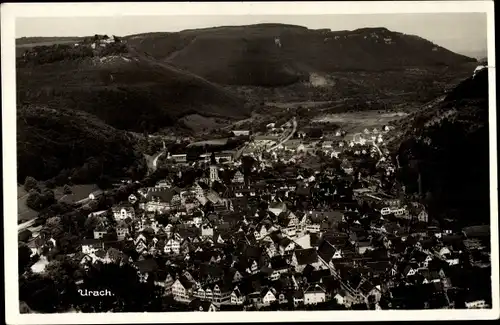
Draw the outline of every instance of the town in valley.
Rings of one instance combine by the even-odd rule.
[[[308,81],[300,81],[278,91],[291,95],[303,90],[308,92],[308,99],[279,102],[269,88],[238,88],[237,94],[247,93],[267,100],[254,101],[247,115],[235,117],[186,111],[174,118],[156,114],[154,100],[166,95],[149,90],[148,115],[129,116],[121,110],[101,112],[117,102],[117,108],[140,99],[145,86],[159,81],[160,73],[179,73],[157,60],[152,46],[147,54],[138,54],[142,39],[97,35],[80,40],[63,40],[60,45],[18,46],[20,101],[18,141],[19,177],[18,191],[19,283],[21,313],[198,311],[203,312],[244,311],[441,309],[492,308],[489,213],[487,201],[467,201],[464,197],[486,193],[478,191],[484,173],[488,173],[488,158],[481,167],[465,167],[464,156],[480,157],[478,139],[461,132],[462,113],[485,119],[473,125],[487,137],[487,109],[476,114],[487,99],[487,62],[470,61],[465,73],[444,82],[438,93],[416,105],[422,94],[417,94],[410,108],[390,100],[378,102],[365,92],[359,101],[347,91],[334,99],[324,97],[342,87],[341,78],[363,78],[383,88],[402,87],[405,78],[421,78],[423,69],[409,68],[398,79],[387,72],[379,79],[363,72],[347,72],[335,82],[311,72]],[[396,46],[399,39],[386,29],[360,30],[359,42],[380,41],[381,46]],[[280,39],[273,24],[267,56],[280,55],[290,44],[285,31]],[[349,41],[349,36],[319,31],[321,44]],[[54,77],[49,70],[69,69],[72,60],[89,69]],[[70,80],[80,73],[85,74],[79,82],[99,84],[78,94]],[[50,150],[69,140],[77,150],[48,157]],[[53,90],[30,90],[41,76],[52,78]],[[65,108],[57,112],[45,98],[54,98]],[[224,94],[237,88],[231,86],[206,89]],[[152,70],[134,71],[128,81],[124,66]],[[23,148],[46,141],[46,146],[32,152]],[[164,128],[155,128],[157,122],[183,120]],[[412,86],[389,96],[405,96],[414,90]],[[477,205],[477,216],[470,210],[464,211],[464,204]],[[145,82],[127,92],[123,84]],[[74,114],[65,110],[72,105],[82,110]],[[186,50],[176,52],[171,62],[186,54]],[[430,46],[429,55],[445,50]],[[204,40],[201,36],[187,46],[194,46]],[[97,110],[83,107],[93,100]],[[110,98],[96,100],[93,92]],[[89,139],[86,132],[94,127],[96,131]],[[179,89],[174,96],[187,96]],[[58,135],[43,128],[49,125]],[[208,94],[201,101],[214,100]],[[182,83],[187,74],[174,82]]]

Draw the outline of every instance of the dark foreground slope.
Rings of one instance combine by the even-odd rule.
[[[73,47],[69,45],[56,45],[48,47],[36,47],[24,56],[18,59],[17,72],[18,100],[19,104],[42,104],[58,110],[66,108],[91,113],[110,125],[120,129],[139,131],[155,131],[160,128],[174,125],[181,116],[196,113],[204,116],[245,117],[247,112],[243,101],[222,88],[199,77],[148,57],[128,48],[125,44],[111,45],[104,49],[94,50],[87,46]]]
[[[17,151],[18,179],[22,184],[26,176],[32,176],[39,180],[44,180],[56,177],[62,184],[66,183],[69,177],[76,183],[85,183],[98,181],[103,176],[112,177],[139,176],[145,172],[145,162],[143,156],[135,150],[135,141],[127,132],[115,129],[90,114],[66,109],[53,109],[48,107],[23,105],[17,108]]]
[[[416,113],[407,126],[406,140],[399,149],[399,160],[402,166],[401,179],[410,193],[419,193],[418,174],[421,174],[421,193],[433,214],[442,218],[452,218],[463,224],[489,223],[489,136],[488,113],[488,73],[486,69],[464,81],[449,93],[446,97],[423,112]]]
[[[261,24],[249,26],[223,27],[183,31],[176,33],[154,33],[129,36],[125,39],[130,45],[147,52],[153,56],[213,81],[225,84],[271,86],[287,85],[304,79],[308,80],[310,73],[332,73],[342,71],[379,71],[399,69],[409,67],[428,67],[457,65],[475,60],[452,52],[419,37],[390,31],[384,28],[367,28],[349,31],[312,30],[299,26],[276,24]]]

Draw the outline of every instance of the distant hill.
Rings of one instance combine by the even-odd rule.
[[[487,57],[487,51],[485,48],[484,50],[472,51],[465,50],[459,51],[462,54],[476,59],[481,60]]]
[[[36,45],[40,46],[44,43],[61,44],[67,42],[71,42],[75,43],[83,40],[85,38],[83,37],[79,37],[75,36],[73,37],[25,37],[17,38],[16,41],[16,46],[25,45]]]
[[[151,133],[166,128],[176,131],[196,128],[197,132],[224,125],[229,120],[247,118],[251,108],[265,107],[265,101],[354,101],[353,110],[397,108],[401,104],[408,105],[442,93],[448,84],[469,71],[468,65],[477,65],[475,60],[449,51],[419,37],[393,32],[383,28],[369,28],[350,31],[311,30],[304,27],[278,24],[262,24],[237,27],[221,27],[170,33],[153,33],[112,38],[97,35],[84,38],[34,38],[17,40],[18,159],[20,181],[27,175],[42,178],[54,177],[61,169],[70,170],[71,174],[85,173],[95,161],[85,164],[88,159],[99,154],[94,148],[103,149],[105,173],[120,175],[119,168],[128,169],[139,161],[134,141],[123,135],[122,130]],[[62,151],[73,152],[76,156],[66,156]],[[75,136],[79,131],[83,134],[81,140]]]
[[[489,136],[488,113],[488,73],[486,68],[462,82],[445,96],[422,111],[416,112],[408,119],[406,127],[407,132],[400,138],[405,140],[400,147],[398,155],[402,166],[400,178],[412,194],[418,191],[417,176],[421,174],[423,195],[434,215],[452,218],[464,225],[470,224],[489,223],[490,214],[489,203]]]
[[[117,128],[142,132],[146,130],[152,132],[164,127],[174,125],[180,117],[191,114],[199,114],[205,116],[222,116],[226,118],[241,118],[248,114],[243,101],[222,88],[197,76],[174,67],[167,63],[161,62],[128,48],[125,44],[119,43],[93,49],[86,45],[76,46],[60,44],[49,46],[34,47],[17,59],[17,80],[18,102],[24,104],[43,104],[55,109],[66,108],[90,113],[98,117],[108,124]]]
[[[308,80],[311,73],[332,73],[342,71],[382,71],[413,67],[429,67],[458,65],[476,60],[450,51],[420,37],[390,31],[385,28],[366,28],[349,31],[311,30],[300,26],[277,24],[259,24],[250,26],[222,27],[183,31],[175,33],[154,33],[134,35],[124,37],[129,45],[146,52],[156,58],[192,72],[209,80],[223,84],[240,85],[278,86],[291,84],[301,80]]]
[[[22,55],[25,51],[30,49],[36,46],[49,46],[57,44],[74,44],[83,40],[85,37],[24,37],[16,39],[16,56],[18,57]]]

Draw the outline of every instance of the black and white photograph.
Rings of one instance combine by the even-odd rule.
[[[493,319],[499,317],[495,62],[493,1],[402,2],[372,2],[361,3],[303,2],[221,3],[91,3],[2,4],[2,104],[6,307],[8,324],[44,324],[106,322],[304,321],[342,319]]]

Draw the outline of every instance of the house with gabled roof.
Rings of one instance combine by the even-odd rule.
[[[146,240],[138,239],[140,240],[135,240],[134,242],[136,250],[139,254],[143,253],[148,251],[148,245]]]
[[[269,305],[277,300],[277,293],[275,289],[273,288],[266,288],[262,290],[261,289],[260,297],[261,295],[261,300],[263,305]]]
[[[194,311],[203,312],[215,312],[217,311],[217,307],[211,302],[206,300],[203,300],[196,298],[189,303],[189,306],[190,310]]]
[[[146,203],[142,204],[140,207],[149,212],[163,212],[179,207],[181,203],[180,190],[177,188],[149,188],[146,197]]]
[[[97,259],[96,259],[94,254],[86,254],[80,253],[78,254],[82,254],[82,256],[78,255],[75,255],[75,259],[78,257],[80,257],[80,264],[83,269],[87,270],[89,269],[91,265],[95,263]]]
[[[118,241],[119,240],[123,240],[130,234],[129,227],[127,223],[123,221],[119,221],[121,222],[117,222],[115,229]]]
[[[284,211],[286,212],[282,212],[278,217],[278,221],[277,224],[278,228],[282,230],[285,235],[289,236],[293,236],[295,235],[298,228],[299,221],[298,219],[293,212],[289,211]]]
[[[137,273],[141,282],[147,282],[149,277],[150,277],[155,274],[155,273],[158,269],[158,265],[154,259],[150,258],[148,259],[140,260],[136,262],[135,261],[135,266],[137,269]]]
[[[163,249],[164,253],[169,254],[178,254],[180,253],[181,245],[181,240],[177,239],[174,237],[167,240]]]
[[[402,274],[403,276],[408,277],[415,275],[418,271],[418,265],[415,263],[410,263],[403,267]]]
[[[324,240],[320,245],[318,248],[318,255],[321,260],[328,265],[334,259],[339,259],[343,257],[342,254],[342,249],[338,248],[331,244],[328,240]]]
[[[134,219],[135,217],[135,211],[132,205],[130,204],[121,204],[119,205],[113,206],[111,210],[112,210],[113,216],[116,221],[122,221],[128,218]]]
[[[269,236],[266,236],[262,241],[262,246],[265,250],[268,256],[270,257],[279,256],[278,251],[277,244],[275,244]]]
[[[263,239],[264,238],[269,234],[277,230],[273,225],[272,223],[263,221],[262,223],[258,224],[254,232],[253,233],[256,239],[259,240]]]
[[[232,282],[235,283],[242,281],[244,277],[244,274],[242,274],[243,271],[238,270],[233,268],[233,269],[230,270],[231,278],[232,278]]]
[[[275,245],[277,252],[277,254],[282,255],[284,255],[291,254],[297,245],[290,238],[286,237],[281,237],[276,243],[275,241]]]
[[[139,242],[143,241],[141,242],[147,243],[148,240],[147,239],[145,234],[144,233],[140,233],[138,234],[137,234],[134,240],[134,243],[136,246]]]
[[[304,304],[307,305],[315,304],[325,302],[326,300],[326,291],[321,284],[314,284],[309,286],[304,290]]]
[[[108,232],[105,226],[103,225],[99,225],[94,229],[93,233],[94,235],[94,239],[100,239],[104,238],[104,237]]]
[[[159,270],[156,275],[156,277],[154,280],[154,284],[157,286],[163,287],[165,291],[164,290],[164,295],[170,295],[171,293],[172,287],[171,289],[173,282],[174,284],[174,279],[170,272],[166,270]]]
[[[232,284],[227,282],[227,281],[222,280],[218,282],[213,286],[213,300],[214,304],[218,305],[226,302],[231,299],[231,295],[233,292],[233,288]]]
[[[195,299],[199,299],[203,300],[212,301],[213,299],[213,292],[210,284],[204,284],[206,285],[198,286],[196,290],[193,291],[193,296]]]
[[[181,302],[189,302],[192,300],[193,292],[193,283],[191,282],[183,276],[181,276],[176,279],[172,285],[172,294],[174,299]]]
[[[257,259],[251,259],[250,261],[249,259],[249,264],[246,270],[245,271],[250,274],[255,274],[259,272],[259,261],[258,263]]]
[[[290,266],[288,262],[288,258],[287,258],[283,256],[276,256],[272,258],[268,264],[268,268],[269,268],[271,272],[269,276],[269,278],[273,281],[275,281],[279,279],[282,274],[286,273],[290,270]]]
[[[294,239],[294,242],[299,246],[305,249],[310,248],[314,248],[318,247],[320,239],[318,234],[316,233],[309,233]]]
[[[240,184],[244,183],[244,176],[242,172],[238,170],[237,170],[232,179],[232,183],[235,184]]]
[[[307,249],[298,249],[294,251],[292,256],[291,265],[295,268],[296,272],[302,272],[307,265],[311,265],[315,269],[319,269],[322,263],[318,258],[317,252],[315,248],[311,248]]]
[[[268,210],[277,216],[281,214],[283,212],[287,210],[286,204],[282,202],[274,202],[269,205]]]
[[[303,290],[299,289],[293,292],[292,298],[294,306],[296,307],[300,305],[304,304],[304,294]]]
[[[438,271],[426,269],[419,269],[418,272],[422,277],[423,279],[422,283],[424,284],[428,283],[437,282],[441,282],[441,277]]]
[[[85,254],[90,254],[94,253],[98,250],[100,249],[104,249],[104,241],[101,239],[85,239],[81,241],[82,252]]]

